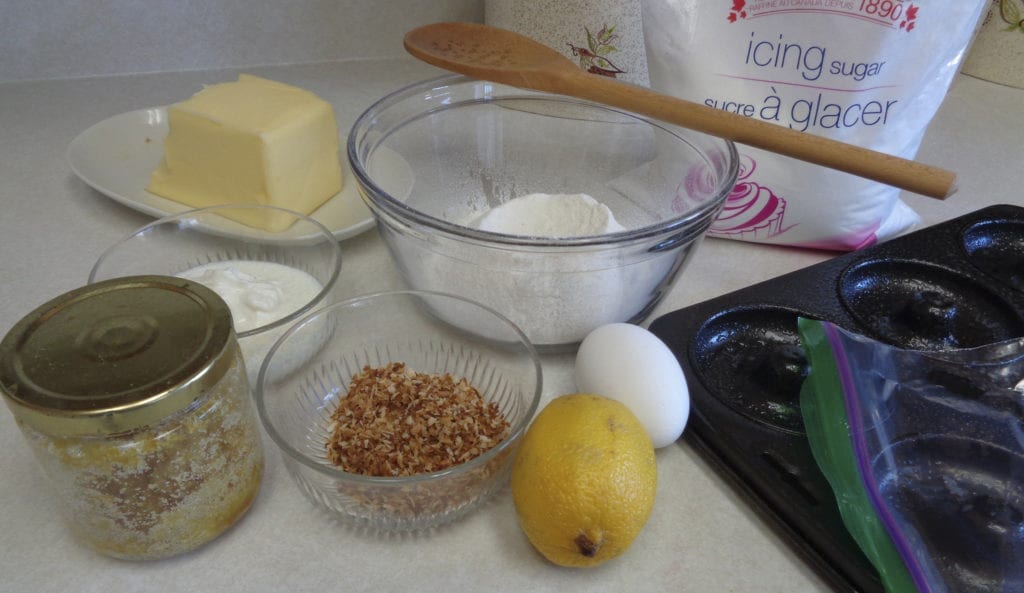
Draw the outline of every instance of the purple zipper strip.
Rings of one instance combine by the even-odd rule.
[[[866,442],[863,436],[864,430],[860,409],[860,400],[852,373],[838,328],[832,323],[822,322],[823,329],[834,355],[841,387],[845,395],[844,400],[858,470],[869,500],[902,559],[919,593],[932,593],[932,589],[914,555],[910,545],[903,535],[888,507],[882,499],[873,473],[869,465]]]

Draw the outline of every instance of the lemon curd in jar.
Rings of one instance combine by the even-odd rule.
[[[261,438],[250,399],[246,373],[226,304],[209,289],[184,279],[142,275],[103,282],[62,295],[34,311],[13,327],[0,346],[0,389],[41,466],[60,497],[67,524],[79,540],[99,552],[124,559],[154,559],[189,551],[217,537],[246,513],[257,495],[263,471]]]

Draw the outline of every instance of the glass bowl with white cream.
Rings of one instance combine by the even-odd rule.
[[[554,350],[572,347],[598,326],[614,322],[642,322],[675,283],[735,184],[738,167],[737,151],[731,142],[589,102],[457,76],[446,76],[401,88],[373,103],[356,121],[348,137],[347,152],[357,182],[401,275],[412,289],[452,292],[494,308],[517,324],[539,349]]]
[[[89,284],[116,277],[157,274],[185,278],[201,284],[215,291],[228,305],[251,384],[255,384],[256,375],[270,347],[299,317],[328,302],[336,287],[342,260],[340,246],[330,231],[320,223],[299,213],[273,206],[252,204],[235,204],[193,209],[161,218],[134,231],[107,249],[94,265],[89,275]],[[270,231],[254,225],[264,218],[290,218],[295,220],[282,231]]]

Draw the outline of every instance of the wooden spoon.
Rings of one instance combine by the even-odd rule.
[[[640,86],[583,71],[570,59],[549,47],[517,33],[477,23],[447,22],[423,26],[408,32],[404,38],[404,47],[413,56],[435,66],[475,78],[535,90],[570,96],[612,106],[729,140],[880,182],[929,197],[944,199],[956,191],[956,174],[950,171],[894,156],[661,94]]]

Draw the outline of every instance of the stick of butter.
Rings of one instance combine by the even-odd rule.
[[[332,106],[308,90],[242,73],[237,81],[208,86],[190,98],[168,108],[169,131],[164,141],[164,158],[151,176],[147,191],[193,207],[240,203],[270,204],[308,215],[342,189],[337,126]],[[287,229],[295,218],[279,212],[254,212],[252,216],[237,219],[244,224],[276,232]]]

